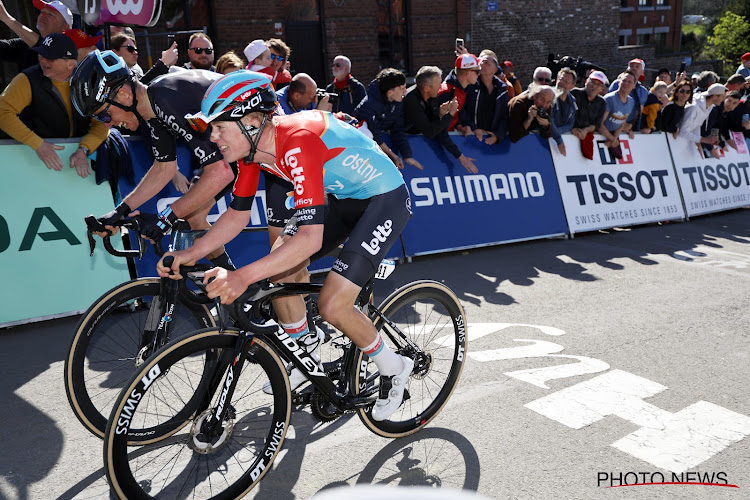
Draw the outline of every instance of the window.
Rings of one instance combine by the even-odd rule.
[[[656,0],[656,5],[659,6],[665,6],[669,5],[669,4],[668,0]]]
[[[657,47],[657,48],[662,49],[666,46],[667,40],[667,33],[656,33],[654,36],[654,42]]]
[[[405,0],[378,0],[378,48],[379,64],[381,68],[392,67],[406,72],[408,67],[408,45]]]
[[[652,43],[652,39],[653,35],[649,34],[638,34],[637,36],[637,40],[636,44],[639,45],[646,45]]]
[[[651,4],[651,0],[638,0],[638,3],[639,7],[650,6]]]
[[[629,37],[622,35],[620,35],[618,41],[618,45],[621,46],[626,46],[627,44],[627,38]]]

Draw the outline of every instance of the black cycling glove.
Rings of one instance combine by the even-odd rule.
[[[126,203],[122,202],[112,211],[102,216],[97,218],[98,222],[105,226],[112,225],[116,222],[125,219],[131,211],[130,207]]]
[[[154,241],[158,241],[172,229],[172,227],[179,218],[172,212],[171,207],[168,207],[157,215],[145,213],[141,214],[143,221],[141,230],[141,234]]]

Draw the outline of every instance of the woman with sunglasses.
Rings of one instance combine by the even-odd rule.
[[[291,52],[291,48],[284,42],[277,38],[271,38],[265,42],[270,52],[270,56],[272,60],[270,68],[274,70],[275,74],[272,79],[272,83],[277,90],[287,85],[291,80],[291,75],[289,69],[289,59]]]
[[[178,57],[177,43],[175,42],[167,50],[163,51],[160,59],[156,61],[153,67],[144,73],[138,62],[139,51],[133,36],[124,32],[115,34],[111,38],[111,46],[113,51],[123,59],[130,70],[143,83],[147,85],[157,77],[167,73],[170,67],[177,63]]]
[[[692,103],[693,87],[691,83],[687,80],[683,80],[676,85],[673,93],[670,98],[670,102],[665,106],[661,112],[661,130],[667,133],[671,133],[676,140],[679,131],[679,126],[684,114],[686,104]]]

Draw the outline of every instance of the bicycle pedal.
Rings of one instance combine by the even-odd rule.
[[[309,392],[304,392],[300,393],[294,392],[292,394],[292,404],[296,406],[306,406],[310,404],[312,399],[312,391],[307,391]]]

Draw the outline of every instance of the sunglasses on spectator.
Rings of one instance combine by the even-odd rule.
[[[285,57],[271,53],[270,56],[272,60],[277,60],[281,62],[285,61]]]
[[[107,105],[102,112],[98,113],[94,115],[93,116],[94,119],[102,123],[107,124],[111,122],[112,118],[108,113],[109,108],[111,107],[112,103],[108,103]]]
[[[537,81],[544,83],[550,83],[551,81],[551,79],[549,78],[537,78]]]
[[[211,48],[203,48],[197,47],[199,48],[191,48],[187,50],[192,50],[197,54],[201,54],[204,52],[209,55],[213,53],[213,49]]]
[[[131,53],[137,53],[138,51],[138,49],[134,46],[129,45],[125,46],[122,46]]]
[[[338,62],[332,64],[333,67],[342,67],[343,65],[342,63]]]
[[[688,94],[692,93],[692,90],[688,88],[682,88],[677,91],[679,93]]]

